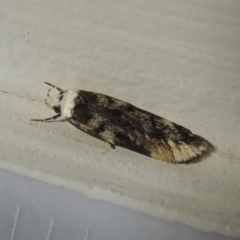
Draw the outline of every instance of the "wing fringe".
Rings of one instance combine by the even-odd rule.
[[[151,154],[150,154],[152,158],[162,161],[174,163],[182,163],[190,161],[191,159],[195,159],[198,156],[202,154],[202,152],[207,151],[208,149],[208,144],[207,142],[203,140],[199,143],[197,143],[197,144],[193,142],[188,144],[184,142],[178,141],[180,142],[174,142],[171,140],[167,140],[167,142],[162,141],[156,145],[156,144],[149,147]]]

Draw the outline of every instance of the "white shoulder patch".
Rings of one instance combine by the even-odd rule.
[[[61,115],[65,118],[67,119],[71,117],[72,115],[73,108],[75,107],[75,100],[78,95],[78,90],[67,90],[66,92],[62,94],[63,97],[61,102],[59,98],[59,105],[61,108]]]

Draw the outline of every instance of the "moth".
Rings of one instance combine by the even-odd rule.
[[[127,102],[102,94],[94,92],[80,90],[76,89],[64,90],[46,81],[45,84],[49,85],[60,92],[53,99],[49,94],[49,90],[45,102],[47,106],[55,111],[56,115],[52,117],[44,119],[32,119],[32,121],[50,121],[62,117],[77,128],[86,133],[109,144],[114,149],[116,145],[162,161],[174,163],[180,163],[189,162],[208,150],[209,146],[209,142],[200,136],[194,134],[189,130],[181,126],[166,119],[149,112],[141,109]]]

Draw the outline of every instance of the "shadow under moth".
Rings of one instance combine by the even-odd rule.
[[[200,136],[194,134],[189,130],[166,119],[136,107],[129,103],[103,94],[75,89],[76,90],[64,90],[52,84],[44,82],[60,92],[55,98],[50,97],[49,90],[45,102],[47,106],[55,111],[56,115],[50,118],[42,119],[32,119],[32,121],[50,121],[62,117],[77,128],[84,132],[109,144],[114,149],[116,145],[162,161],[174,163],[185,163],[190,161],[201,155],[208,150],[210,146],[209,142]]]

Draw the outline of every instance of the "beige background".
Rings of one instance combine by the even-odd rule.
[[[239,109],[240,95],[240,1],[153,1],[61,1],[2,1],[0,11],[0,34],[1,38],[0,51],[0,128],[0,167],[58,185],[62,185],[96,198],[104,199],[164,218],[179,221],[198,228],[233,236],[240,236],[240,173],[240,113]],[[29,118],[44,118],[55,114],[43,104],[48,88],[42,81],[49,81],[63,88],[79,88],[104,93],[128,101],[137,106],[169,119],[190,129],[215,144],[219,150],[199,163],[190,165],[173,165],[159,162],[121,148],[111,151],[106,148],[105,144],[82,133],[66,122],[50,123],[29,122]]]

